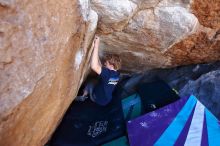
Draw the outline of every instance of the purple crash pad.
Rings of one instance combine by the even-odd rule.
[[[197,100],[195,96],[192,96],[181,99],[175,102],[157,110],[144,115],[133,120],[127,122],[127,126],[128,132],[129,142],[131,146],[150,146],[154,145],[158,146],[166,144],[166,146],[177,145],[177,146],[186,145],[191,145],[195,146],[199,145],[206,146],[210,145],[211,146],[216,144],[216,143],[220,144],[220,140],[216,140],[220,138],[220,126],[217,119]]]

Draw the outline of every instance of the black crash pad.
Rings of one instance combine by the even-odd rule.
[[[144,107],[144,112],[146,113],[150,112],[174,102],[180,98],[176,92],[165,82],[162,80],[158,80],[153,82],[147,83],[143,83],[139,85],[138,86],[138,94],[140,95],[142,103],[142,107]]]
[[[50,142],[50,146],[96,146],[104,143],[118,137],[123,135],[125,131],[125,126],[121,104],[121,98],[113,97],[112,101],[106,106],[100,106],[94,103],[89,99],[83,102],[78,102],[74,101],[68,110],[59,126],[55,132]]]

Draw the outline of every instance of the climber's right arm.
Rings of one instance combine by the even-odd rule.
[[[94,43],[94,45],[91,61],[91,69],[97,73],[97,74],[101,74],[101,67],[102,67],[100,63],[98,54],[99,46],[99,41],[100,43],[99,37],[96,36],[93,43]]]

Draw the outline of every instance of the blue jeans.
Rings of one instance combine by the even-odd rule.
[[[96,98],[96,97],[94,93],[94,89],[97,83],[97,81],[93,80],[89,82],[88,82],[85,87],[84,90],[87,91],[90,98],[94,103]]]

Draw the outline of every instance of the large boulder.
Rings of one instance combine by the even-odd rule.
[[[20,0],[16,1],[12,0],[8,1],[0,0],[0,92],[0,146],[40,146],[45,144],[57,126],[64,113],[75,97],[86,72],[88,68],[88,61],[92,51],[88,49],[96,29],[98,17],[96,13],[90,9],[89,1],[55,0],[44,1],[42,0],[34,0],[26,1]]]
[[[125,1],[119,0],[92,0],[91,3],[93,8],[98,14],[100,18],[98,26],[98,32],[101,37],[102,43],[102,49],[104,53],[115,53],[121,55],[123,62],[123,66],[122,70],[127,71],[141,71],[153,68],[161,68],[172,67],[180,65],[193,64],[212,61],[220,59],[220,40],[219,36],[220,22],[220,14],[219,16],[220,3],[214,0],[210,1],[207,0],[203,1],[196,0],[192,1],[188,0],[146,0],[148,1],[140,0]]]

